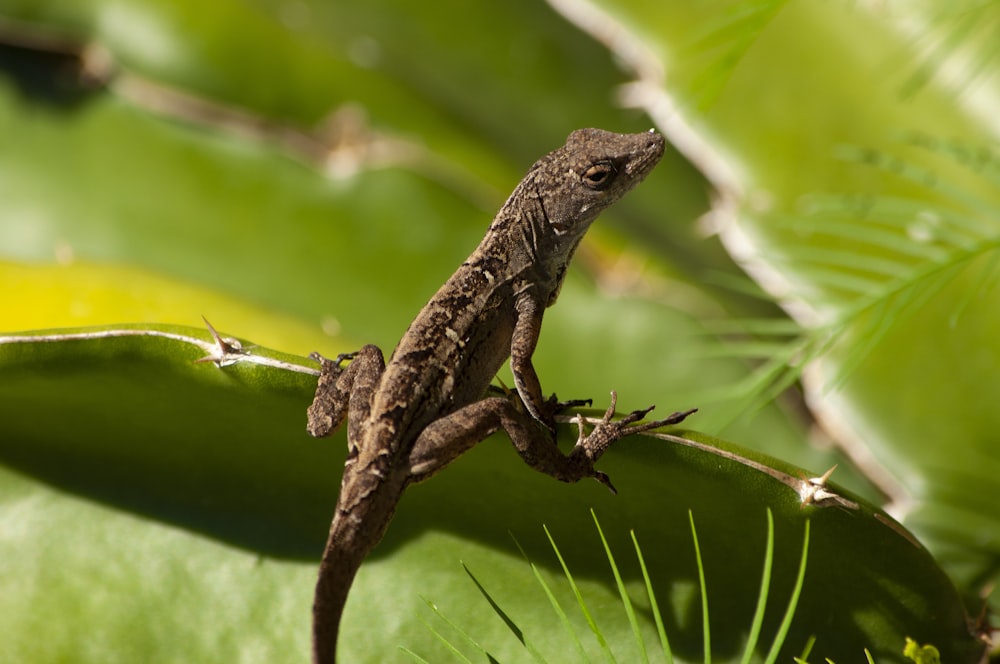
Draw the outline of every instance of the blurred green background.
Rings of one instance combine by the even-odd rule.
[[[512,602],[533,623],[555,620],[508,532],[549,575],[560,576],[540,527],[547,522],[561,546],[574,550],[591,593],[609,607],[607,634],[634,648],[586,509],[592,506],[623,535],[632,527],[662,556],[678,658],[702,658],[686,509],[717,546],[716,587],[708,568],[716,660],[737,659],[759,583],[766,505],[778,510],[779,555],[795,568],[803,518],[831,519],[825,553],[848,579],[815,571],[786,654],[819,632],[813,656],[847,661],[867,646],[883,661],[899,660],[903,634],[938,646],[954,661],[976,661],[990,618],[980,616],[1000,560],[998,244],[1000,240],[996,107],[999,3],[766,1],[437,3],[284,1],[0,0],[0,331],[0,558],[0,659],[12,661],[298,661],[305,657],[311,580],[338,484],[344,439],[313,442],[301,430],[312,387],[306,353],[339,353],[373,341],[388,352],[419,308],[478,242],[491,217],[528,166],[578,127],[664,132],[674,146],[648,180],[595,226],[581,247],[558,305],[548,312],[536,362],[544,387],[565,397],[621,395],[621,407],[701,408],[689,426],[818,474],[838,463],[833,480],[897,517],[935,557],[884,528],[802,510],[781,483],[767,484],[748,468],[646,442],[618,446],[603,462],[623,494],[613,499],[594,486],[565,487],[527,473],[499,436],[406,498],[388,538],[363,571],[345,617],[345,661],[411,661],[396,646],[447,662],[420,597],[480,619],[467,629],[507,662],[525,656],[504,632],[458,567],[459,558],[511,588]],[[198,349],[160,336],[52,340],[52,330],[138,328],[206,339],[201,315],[222,331],[282,353],[299,371],[192,364]],[[884,605],[872,586],[890,586],[886,559],[902,572]]]

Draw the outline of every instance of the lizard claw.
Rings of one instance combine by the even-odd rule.
[[[549,400],[551,409],[553,414],[558,414],[568,409],[582,407],[589,407],[593,405],[593,400],[589,398],[585,399],[575,399],[564,401],[558,401],[554,393]]]
[[[597,480],[606,486],[607,486],[613,495],[617,495],[617,490],[611,482],[609,477],[606,473],[599,471],[595,470],[593,476]]]
[[[537,409],[539,413],[535,417],[549,432],[554,440],[557,434],[555,416],[570,408],[592,405],[592,399],[584,399],[564,401],[560,401],[554,393],[543,402],[541,408]],[[532,410],[526,402],[522,402],[529,411]]]
[[[338,373],[344,369],[340,366],[346,361],[356,358],[357,352],[342,353],[338,355],[332,360],[314,351],[307,356],[313,360],[319,362],[322,368],[334,373]]]
[[[644,432],[659,427],[680,423],[697,409],[675,412],[663,419],[637,424],[633,423],[640,421],[653,410],[654,406],[632,412],[617,421],[613,419],[616,411],[617,393],[612,391],[610,404],[600,422],[596,424],[590,434],[585,433],[583,417],[577,417],[579,431],[578,440],[572,455],[585,465],[588,474],[607,486],[613,493],[617,493],[606,474],[593,469],[593,465],[615,441],[627,436]]]

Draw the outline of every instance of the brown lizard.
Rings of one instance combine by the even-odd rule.
[[[319,572],[313,609],[313,661],[318,664],[334,662],[339,623],[350,586],[363,560],[382,538],[407,485],[427,479],[480,441],[503,428],[527,465],[567,483],[593,476],[614,490],[607,476],[593,465],[618,438],[682,420],[692,411],[676,413],[663,420],[637,424],[653,407],[614,420],[616,393],[603,418],[587,436],[579,418],[580,437],[568,456],[560,452],[555,442],[555,414],[569,405],[545,398],[531,360],[538,339],[544,310],[555,302],[575,248],[598,215],[644,179],[663,155],[664,139],[656,133],[618,134],[596,129],[580,129],[570,134],[565,145],[537,160],[497,214],[479,246],[418,313],[386,364],[380,349],[372,344],[332,360],[317,356],[322,371],[314,400],[308,411],[308,432],[316,437],[328,435],[348,418],[348,452],[340,493]],[[486,396],[492,379],[509,356],[519,401],[509,396]]]

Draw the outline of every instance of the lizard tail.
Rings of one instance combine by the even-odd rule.
[[[332,528],[330,538],[328,542],[320,565],[313,606],[312,645],[312,664],[336,664],[336,649],[340,622],[348,593],[361,562],[344,560],[342,554],[333,543],[335,529]]]
[[[406,476],[387,482],[382,475],[369,472],[358,472],[354,463],[345,467],[345,478],[319,570],[313,606],[312,645],[312,664],[335,664],[339,627],[349,591],[358,570],[366,557],[382,538],[388,526],[407,481]]]

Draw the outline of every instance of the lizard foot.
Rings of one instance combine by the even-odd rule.
[[[331,360],[314,351],[309,357],[320,363],[320,374],[313,402],[307,412],[307,432],[314,437],[324,437],[333,432],[346,416],[349,395],[337,386],[346,369],[342,365],[345,361],[354,359],[359,353],[344,353]]]
[[[611,444],[623,437],[644,432],[656,428],[679,423],[698,409],[675,412],[663,419],[636,424],[653,410],[654,406],[632,412],[618,420],[613,420],[616,411],[617,393],[612,391],[610,404],[600,422],[596,424],[590,434],[585,433],[583,417],[577,417],[579,432],[578,440],[571,456],[576,457],[589,466],[589,474],[609,488],[614,493],[618,493],[605,473],[593,469],[593,465],[607,450]]]
[[[313,360],[319,362],[322,370],[326,372],[338,373],[344,369],[340,366],[346,361],[356,358],[357,352],[342,353],[337,355],[335,359],[331,360],[322,355],[318,352],[313,351],[308,357]]]
[[[593,405],[593,399],[575,399],[564,401],[559,401],[554,393],[549,399],[552,415],[561,413],[572,408],[585,407],[583,406],[589,407]]]

